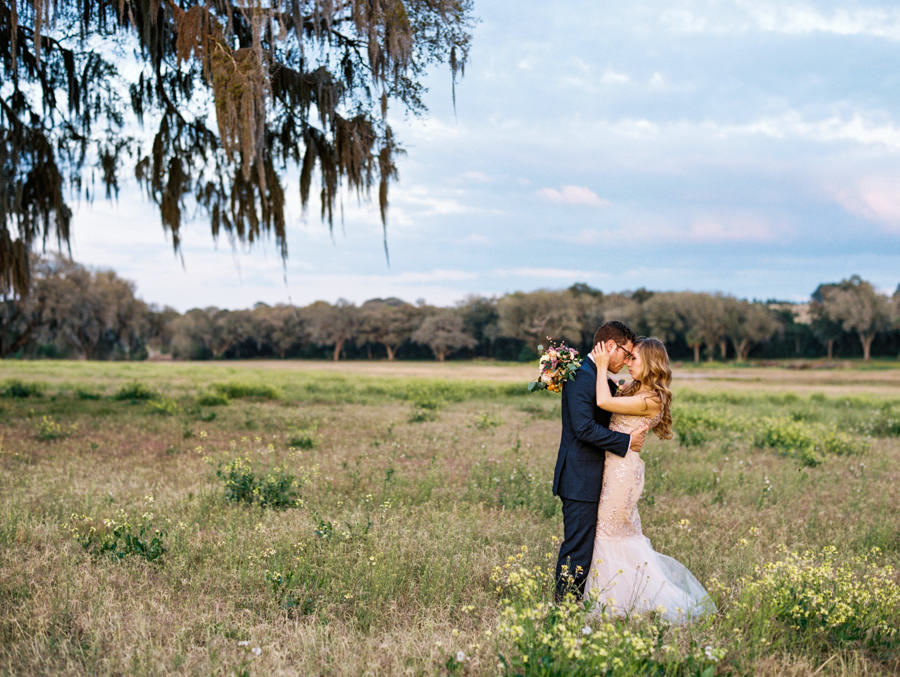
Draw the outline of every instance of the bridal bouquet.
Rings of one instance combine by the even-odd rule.
[[[546,389],[557,393],[561,392],[563,384],[569,380],[574,379],[576,370],[581,366],[582,360],[577,350],[568,346],[563,341],[555,345],[551,342],[547,349],[543,351],[543,346],[538,346],[538,352],[542,351],[539,363],[539,375],[537,380],[530,382],[528,386],[529,392]]]

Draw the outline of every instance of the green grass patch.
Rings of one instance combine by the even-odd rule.
[[[264,384],[233,381],[214,384],[210,387],[214,392],[227,398],[235,399],[244,398],[253,398],[275,400],[280,399],[284,396],[279,389],[273,386]]]
[[[139,381],[132,381],[120,387],[113,396],[113,399],[120,401],[142,401],[154,399],[159,397],[159,393],[144,383]]]
[[[196,399],[196,404],[203,406],[222,406],[227,405],[230,401],[229,395],[224,392],[213,390],[208,390],[199,394]]]
[[[42,397],[44,388],[41,384],[32,382],[25,382],[18,379],[10,379],[3,382],[2,386],[0,386],[0,393],[3,397],[19,399]]]

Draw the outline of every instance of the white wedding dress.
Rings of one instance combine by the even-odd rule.
[[[644,489],[644,463],[639,454],[629,450],[623,458],[607,451],[605,462],[592,561],[585,588],[585,600],[595,599],[597,611],[619,616],[656,611],[672,623],[685,623],[715,611],[715,607],[704,588],[687,568],[674,559],[654,551],[648,538],[643,535],[637,505]],[[629,434],[648,423],[652,428],[660,417],[612,414],[609,429]]]

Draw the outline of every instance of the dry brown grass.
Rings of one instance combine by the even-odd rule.
[[[355,374],[362,385],[392,376],[401,390],[409,378],[529,380],[530,370],[515,366],[370,365],[365,375],[359,365],[255,363],[232,365],[87,365],[6,363],[5,376],[47,384],[41,399],[0,399],[0,671],[5,673],[125,674],[416,674],[440,672],[447,658],[464,648],[472,674],[495,671],[495,648],[485,633],[496,628],[499,605],[488,576],[492,567],[527,543],[532,561],[543,564],[561,530],[561,518],[549,488],[559,432],[554,397],[490,396],[440,402],[435,421],[411,423],[412,400],[372,395],[356,404],[327,395],[308,401],[290,395],[303,379]],[[852,554],[878,544],[898,564],[900,439],[876,438],[863,457],[830,457],[813,469],[742,440],[688,448],[652,439],[646,451],[649,484],[641,515],[655,548],[685,562],[703,582],[715,577],[728,585],[774,555],[779,545],[808,548],[832,543]],[[72,512],[103,519],[122,507],[135,515],[150,509],[167,531],[167,552],[158,564],[88,555],[66,529]],[[227,503],[213,471],[216,461],[245,453],[263,467],[280,461],[307,477],[302,508],[280,511]],[[733,669],[761,674],[887,674],[893,667],[851,651],[822,657],[814,654],[772,655],[733,663]],[[289,394],[282,400],[235,400],[226,406],[193,408],[191,397],[210,383],[238,378],[276,384]],[[138,378],[181,403],[176,416],[153,414],[145,403],[114,402],[108,398],[122,383]],[[295,591],[302,604],[284,610],[265,582],[266,568],[294,568],[302,578]],[[844,373],[830,372],[791,388],[802,395],[808,392],[872,393]],[[774,386],[710,370],[702,389],[759,396]],[[64,439],[42,442],[34,432],[45,414],[70,431]],[[316,448],[294,451],[285,444],[295,428],[314,428]],[[71,393],[75,383],[107,394],[101,400],[79,400]],[[315,534],[322,521],[333,523],[335,534],[325,539]],[[876,392],[896,397],[889,385]]]

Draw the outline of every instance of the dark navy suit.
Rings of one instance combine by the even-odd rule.
[[[562,578],[562,566],[568,564],[568,573],[572,575],[579,597],[583,592],[592,557],[598,505],[602,486],[605,452],[609,451],[624,457],[628,450],[630,435],[609,430],[610,413],[596,407],[596,364],[588,357],[583,362],[574,379],[563,386],[561,407],[562,413],[562,431],[553,484],[553,493],[562,499],[564,523],[564,539],[561,545],[556,570],[558,595],[562,594],[568,585]],[[617,386],[610,380],[610,389],[614,394]]]

